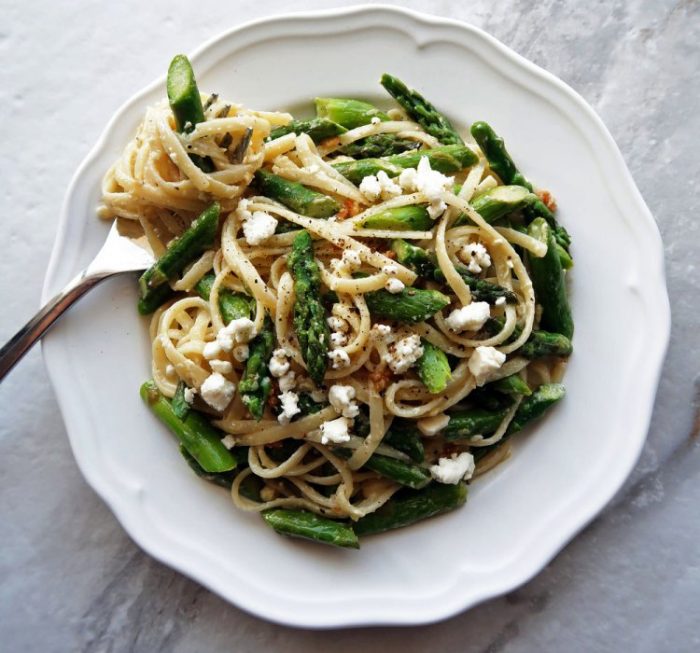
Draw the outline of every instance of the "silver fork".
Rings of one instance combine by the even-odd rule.
[[[129,227],[134,225],[129,221],[114,220],[105,243],[90,264],[64,287],[62,291],[46,303],[31,320],[20,329],[0,350],[0,381],[33,345],[75,301],[102,281],[114,275],[129,272],[143,271],[154,262],[154,257],[151,249],[143,235],[129,234]]]

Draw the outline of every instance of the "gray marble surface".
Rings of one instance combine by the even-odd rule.
[[[417,628],[383,628],[312,632],[275,626],[243,613],[196,584],[148,557],[135,545],[77,471],[38,349],[30,354],[0,387],[0,649],[14,652],[111,651],[276,651],[292,653],[315,649],[337,651],[557,651],[700,651],[700,522],[697,511],[700,498],[699,396],[700,342],[697,320],[699,231],[700,113],[697,72],[700,67],[700,4],[696,0],[520,1],[456,3],[443,0],[426,0],[400,4],[471,22],[568,82],[593,105],[611,130],[663,234],[674,327],[647,443],[632,476],[605,511],[536,578],[518,590],[437,625]],[[229,25],[274,13],[349,4],[318,0],[221,3],[205,0],[176,7],[172,2],[69,3],[4,1],[0,31],[1,216],[4,247],[0,263],[0,341],[5,341],[36,306],[65,188],[74,170],[93,144],[107,119],[128,96],[162,73],[173,51],[188,51]]]

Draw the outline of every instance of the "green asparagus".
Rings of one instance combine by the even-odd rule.
[[[422,339],[423,354],[418,361],[417,366],[417,371],[419,377],[430,393],[435,394],[442,392],[447,386],[451,378],[451,371],[447,356],[441,349],[426,340]]]
[[[544,218],[537,218],[529,225],[528,233],[532,237],[547,245],[547,252],[543,258],[528,256],[531,277],[537,300],[542,305],[542,313],[540,324],[544,329],[562,334],[570,339],[573,334],[574,326],[566,290],[564,275],[558,253],[555,246],[556,242],[552,230]]]
[[[367,469],[375,472],[386,478],[390,479],[401,485],[415,489],[419,489],[424,487],[431,481],[431,475],[425,468],[387,456],[374,453],[363,466],[363,469]],[[344,458],[349,458],[353,451],[347,449],[339,448],[335,451]]]
[[[153,381],[149,380],[141,386],[140,393],[142,399],[159,419],[173,432],[187,451],[206,472],[213,473],[225,472],[234,469],[238,463],[235,456],[222,444],[221,440],[224,434],[210,424],[205,417],[194,411],[190,411],[184,419],[177,418],[170,401],[162,395]]]
[[[293,315],[293,324],[300,346],[302,356],[312,380],[318,385],[322,384],[327,365],[327,354],[330,342],[330,333],[321,299],[320,285],[321,286],[320,270],[314,258],[313,242],[311,236],[306,230],[301,230],[294,240],[287,264],[294,278],[295,301]]]
[[[249,344],[249,354],[244,372],[239,383],[238,390],[243,403],[254,418],[258,421],[262,418],[265,406],[272,387],[272,382],[269,372],[268,366],[275,342],[274,326],[270,318],[266,316],[261,330]]]
[[[365,516],[358,520],[354,526],[355,533],[359,536],[371,535],[389,530],[403,527],[433,516],[453,510],[463,505],[467,497],[467,486],[463,483],[452,485],[433,483],[420,490],[405,490],[393,497],[385,504],[376,511]]]
[[[379,118],[381,122],[389,120],[389,116],[372,105],[366,102],[353,99],[333,98],[315,98],[315,104],[318,117],[327,119],[341,125],[347,129],[352,129],[370,123],[373,117]]]
[[[258,170],[255,174],[255,184],[261,194],[265,196],[280,202],[294,211],[302,215],[315,218],[327,218],[337,213],[341,208],[337,201],[329,196],[306,187],[301,184],[284,178],[264,170]]]
[[[428,158],[431,168],[444,173],[454,173],[471,166],[477,162],[477,157],[471,149],[465,146],[455,145],[448,145],[428,150],[418,150],[384,158],[363,159],[355,161],[342,162],[333,164],[334,168],[353,183],[360,184],[365,176],[374,175],[383,170],[390,177],[397,177],[405,168],[415,168],[423,157]]]
[[[396,255],[398,262],[410,268],[423,278],[436,281],[440,283],[445,283],[445,277],[438,265],[436,258],[433,254],[402,239],[394,239],[392,243],[392,249]],[[470,288],[474,301],[486,301],[493,304],[499,297],[504,297],[508,303],[515,303],[518,299],[512,291],[482,279],[474,275],[463,265],[456,265],[456,270]]]
[[[440,113],[434,106],[415,90],[411,90],[397,78],[385,73],[381,79],[381,84],[403,108],[410,117],[423,127],[425,131],[445,144],[452,144],[463,145],[463,140],[447,118]]]
[[[190,410],[190,406],[185,397],[185,391],[187,390],[187,386],[182,380],[177,385],[175,393],[171,401],[173,412],[178,419],[185,419]]]
[[[176,55],[172,60],[169,67],[166,84],[169,103],[175,119],[176,127],[179,132],[190,132],[196,124],[205,120],[201,98],[190,62],[185,55]]]
[[[420,431],[415,427],[413,421],[409,420],[402,420],[398,418],[393,421],[381,442],[388,445],[395,449],[408,455],[413,461],[418,463],[423,462],[425,456],[424,447]],[[357,428],[357,418],[355,421],[355,432],[359,435]]]
[[[515,211],[520,210],[532,204],[538,198],[524,186],[508,185],[506,186],[497,186],[478,195],[470,202],[472,207],[486,222],[491,223],[496,221]],[[469,220],[466,214],[460,214],[455,221],[454,226],[467,224]]]
[[[495,432],[507,414],[508,408],[502,408],[495,410],[491,410],[484,408],[476,407],[471,409],[453,412],[449,413],[450,419],[442,433],[446,440],[451,441],[468,439],[477,435],[487,436]]]
[[[218,203],[214,202],[177,238],[171,242],[163,255],[149,268],[142,275],[139,280],[140,296],[139,310],[143,315],[149,309],[156,310],[153,306],[153,295],[160,296],[164,291],[158,289],[181,272],[191,262],[205,251],[213,246],[218,227],[220,208]]]
[[[573,352],[573,347],[570,339],[561,334],[540,330],[534,330],[527,341],[516,353],[529,359],[534,359],[549,356],[568,356]]]
[[[519,395],[528,396],[532,394],[532,392],[528,385],[519,374],[513,374],[486,385],[486,387],[492,386],[496,390],[501,393],[511,396],[517,396]]]
[[[420,141],[405,138],[401,138],[394,134],[386,133],[378,133],[358,140],[338,148],[337,153],[358,159],[384,157],[420,148],[421,144]]]
[[[266,523],[279,533],[290,536],[307,539],[346,548],[359,548],[358,539],[351,526],[341,522],[321,517],[309,511],[273,508],[262,512],[261,514]]]
[[[408,286],[398,293],[391,293],[383,289],[366,293],[364,296],[371,314],[376,318],[383,318],[412,323],[424,321],[449,304],[451,299],[437,290],[416,289]]]
[[[471,124],[471,134],[477,142],[487,159],[491,170],[496,173],[503,183],[507,185],[521,185],[531,191],[533,187],[526,178],[518,170],[506,149],[504,140],[496,134],[492,128],[486,122],[481,121]]]
[[[169,284],[164,284],[149,291],[145,297],[140,297],[137,304],[137,310],[142,315],[148,315],[152,313],[162,305],[175,296],[175,291],[173,291]]]
[[[427,210],[424,206],[416,205],[409,205],[386,209],[369,216],[357,225],[358,228],[407,231],[408,230],[426,231],[432,229],[434,222],[430,217]]]
[[[224,488],[230,490],[232,484],[235,477],[235,471],[231,471],[216,473],[208,472],[204,470],[194,457],[190,455],[186,448],[181,444],[179,448],[181,454],[187,463],[197,476],[207,481]]]
[[[557,241],[555,235],[555,247],[563,270],[570,270],[573,266],[573,260],[569,252]]]
[[[278,127],[272,130],[268,139],[273,140],[290,133],[300,134],[307,133],[316,144],[328,138],[336,137],[348,130],[341,125],[330,120],[322,118],[314,118],[314,119],[302,121],[293,120],[285,126]]]
[[[225,324],[237,319],[244,318],[252,319],[255,313],[255,303],[252,298],[242,293],[234,292],[226,288],[220,288],[219,293],[219,306],[222,318]],[[215,278],[215,274],[206,274],[195,286],[195,290],[199,296],[208,301]]]
[[[315,402],[309,393],[299,393],[298,406],[300,410],[300,415],[304,416],[317,413],[328,405],[324,403]]]

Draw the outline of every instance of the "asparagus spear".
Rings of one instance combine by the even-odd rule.
[[[424,487],[431,481],[431,476],[429,472],[422,467],[393,458],[374,453],[363,466],[363,469],[367,469],[375,472],[402,485],[415,489],[419,489]],[[352,453],[349,449],[340,448],[335,451],[343,457],[349,458]]]
[[[451,371],[447,356],[441,349],[424,339],[422,339],[423,354],[418,361],[417,368],[418,376],[426,387],[433,395],[442,392],[447,386],[451,378]]]
[[[486,385],[486,387],[492,386],[496,390],[501,393],[511,396],[517,396],[519,395],[528,396],[533,393],[527,384],[519,374],[513,374]]]
[[[338,212],[341,208],[337,201],[329,196],[306,187],[299,183],[288,180],[265,170],[258,170],[255,174],[255,182],[261,194],[265,196],[280,202],[294,211],[303,215],[316,218],[326,218]]]
[[[445,439],[449,441],[453,441],[467,439],[476,435],[481,435],[486,436],[494,433],[506,415],[508,407],[500,408],[495,410],[477,407],[467,410],[457,411],[450,413],[450,420],[442,433]]]
[[[172,60],[169,67],[166,84],[169,103],[175,119],[176,127],[179,132],[190,132],[196,124],[205,120],[201,98],[190,62],[185,55],[176,55]]]
[[[165,253],[149,268],[142,275],[139,280],[140,294],[139,310],[143,315],[156,309],[155,300],[167,294],[162,290],[157,290],[182,271],[188,264],[205,251],[213,246],[218,226],[220,211],[219,203],[215,202],[205,209],[200,215],[181,235],[170,243]]]
[[[397,260],[417,273],[421,277],[443,283],[445,279],[443,272],[439,267],[435,256],[431,253],[402,239],[394,239],[392,243],[392,249],[396,255]],[[456,270],[469,286],[474,300],[493,303],[500,297],[504,297],[509,304],[517,301],[516,295],[512,291],[474,276],[465,266],[457,265]]]
[[[298,407],[300,408],[301,414],[303,416],[317,413],[328,405],[324,403],[315,402],[309,393],[299,393]]]
[[[565,336],[571,338],[574,330],[574,326],[566,291],[565,281],[560,260],[556,248],[556,242],[551,228],[543,218],[537,218],[529,225],[528,234],[547,245],[547,252],[543,258],[528,256],[530,271],[537,301],[542,305],[542,315],[540,324],[543,328]]]
[[[345,548],[359,548],[358,539],[351,526],[344,523],[324,518],[308,511],[298,510],[292,510],[275,508],[261,512],[261,514],[266,523],[279,533],[290,536],[308,539]]]
[[[348,130],[340,124],[324,118],[314,118],[314,119],[302,121],[293,120],[285,126],[278,127],[272,130],[268,140],[273,140],[292,132],[296,134],[307,133],[316,144],[328,138],[336,137]]]
[[[173,432],[190,455],[194,458],[204,471],[212,473],[226,472],[235,468],[237,464],[235,456],[222,444],[221,439],[224,434],[210,424],[208,420],[200,414],[191,410],[183,420],[175,415],[170,401],[162,395],[153,381],[149,380],[141,386],[140,393],[143,400],[160,420]]]
[[[406,138],[401,138],[394,134],[386,133],[378,133],[353,142],[341,147],[337,151],[338,153],[358,159],[382,157],[393,155],[420,148],[421,142]]]
[[[334,168],[353,183],[358,184],[368,175],[375,175],[380,171],[384,171],[390,177],[397,177],[403,169],[416,167],[422,157],[427,157],[432,169],[444,173],[454,173],[475,164],[478,160],[476,155],[469,147],[458,145],[447,145],[429,150],[418,150],[384,158],[363,159],[355,161],[342,162],[333,164]]]
[[[311,378],[318,385],[322,384],[327,364],[327,354],[330,342],[330,333],[322,303],[320,289],[321,283],[319,267],[314,258],[313,243],[311,236],[306,230],[301,230],[294,240],[287,264],[294,278],[295,301],[294,306],[293,324],[300,345],[301,353]]]
[[[531,191],[533,187],[526,178],[518,170],[506,149],[504,141],[493,130],[486,122],[479,121],[472,124],[470,132],[484,153],[493,172],[495,172],[504,184],[509,185],[515,184],[526,188]]]
[[[513,212],[532,205],[537,199],[536,195],[523,186],[511,185],[497,186],[478,195],[471,202],[472,208],[479,213],[486,222],[491,223]],[[469,220],[466,214],[460,214],[455,221],[454,226],[467,224]]]
[[[358,226],[363,228],[372,229],[401,230],[399,231],[412,230],[416,230],[420,231],[429,230],[434,226],[434,222],[430,217],[426,208],[420,205],[410,205],[390,208],[374,214],[364,219]]]
[[[185,397],[185,392],[188,386],[182,381],[180,381],[177,386],[175,393],[171,401],[173,412],[178,419],[185,419],[190,410],[190,406]]]
[[[145,297],[140,297],[137,304],[137,309],[140,315],[149,315],[175,295],[175,291],[172,290],[169,284],[164,284],[149,291]]]
[[[465,502],[467,497],[467,486],[463,483],[452,485],[432,483],[420,490],[406,490],[394,496],[378,510],[363,517],[354,525],[354,531],[359,536],[369,535],[403,527],[439,514],[444,513],[462,506]]]
[[[272,382],[269,372],[268,366],[275,342],[274,327],[270,318],[266,316],[261,332],[252,340],[249,346],[249,354],[244,372],[239,383],[238,389],[242,401],[253,417],[258,421],[262,418],[265,406],[272,387]]]
[[[424,458],[424,448],[420,431],[408,420],[395,419],[391,426],[383,438],[382,442],[406,454],[415,462],[423,462]],[[355,421],[355,432],[360,435],[357,429],[357,418]]]
[[[534,359],[546,356],[568,356],[573,352],[573,347],[570,339],[562,334],[549,332],[541,330],[535,330],[527,341],[516,353],[530,359]]]
[[[502,439],[498,443],[485,447],[474,448],[473,453],[477,460],[504,443],[505,440],[539,418],[550,408],[565,396],[565,387],[560,384],[542,384],[529,396],[524,398],[520,404]]]
[[[409,286],[398,293],[393,294],[383,289],[366,293],[364,297],[371,314],[375,317],[391,319],[401,322],[408,322],[412,323],[424,321],[449,304],[451,299],[437,290],[416,289]]]
[[[230,490],[232,484],[235,477],[235,471],[215,473],[205,471],[193,456],[189,454],[186,448],[181,444],[179,448],[181,454],[187,463],[197,476],[207,481],[219,486]]]
[[[328,119],[348,129],[352,129],[370,123],[372,118],[376,117],[383,121],[389,120],[389,116],[369,103],[353,99],[333,98],[315,98],[315,104],[318,117]]]
[[[573,260],[570,254],[556,239],[556,234],[555,237],[555,247],[563,270],[567,270],[573,268]]]
[[[463,145],[463,140],[447,118],[438,111],[432,104],[416,91],[409,89],[402,81],[386,73],[381,76],[381,84],[403,108],[412,119],[422,126],[424,130],[445,144],[452,144]]]
[[[242,293],[237,293],[223,287],[219,292],[219,306],[224,323],[227,324],[235,319],[244,318],[252,319],[255,309],[255,304],[252,298]],[[215,279],[215,274],[207,274],[195,286],[195,291],[204,299],[208,301],[210,296],[212,286]]]

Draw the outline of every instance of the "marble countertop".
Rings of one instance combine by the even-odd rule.
[[[646,446],[633,474],[606,510],[534,579],[517,590],[437,625],[412,628],[382,628],[311,632],[272,625],[236,609],[202,587],[145,555],[130,539],[77,470],[38,348],[30,353],[0,387],[0,638],[3,650],[31,652],[277,651],[291,653],[317,649],[336,651],[476,651],[510,653],[532,651],[700,651],[700,520],[696,519],[700,495],[699,392],[700,340],[697,322],[700,279],[696,265],[700,251],[699,157],[700,117],[697,83],[700,60],[700,4],[695,0],[618,0],[581,3],[571,0],[454,2],[426,0],[401,2],[403,6],[471,22],[569,83],[593,105],[612,132],[662,232],[673,317],[672,337]],[[130,95],[161,74],[174,51],[188,51],[228,26],[269,14],[352,4],[319,0],[221,3],[207,0],[177,6],[169,2],[70,3],[4,1],[0,33],[0,123],[4,128],[0,166],[4,253],[0,260],[0,341],[5,341],[35,311],[66,184],[114,111]]]

